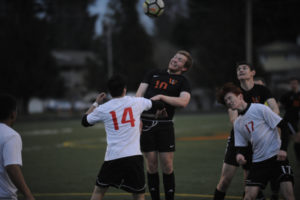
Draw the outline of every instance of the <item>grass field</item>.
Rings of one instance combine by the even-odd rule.
[[[106,146],[104,129],[102,124],[87,128],[81,127],[80,119],[75,119],[69,120],[42,121],[34,120],[23,122],[17,122],[15,126],[22,136],[23,142],[23,172],[28,184],[31,188],[37,200],[65,200],[78,199],[85,200],[89,199],[92,191],[97,173],[103,161]],[[227,116],[224,112],[223,114],[208,114],[178,115],[175,117],[176,139],[176,150],[174,163],[175,167],[176,181],[176,199],[181,200],[191,200],[198,199],[200,200],[211,199],[220,175],[226,144],[226,138],[231,128]],[[227,192],[227,199],[240,199],[243,190],[242,181],[242,171],[240,168]],[[300,165],[295,163],[294,153],[290,145],[289,152],[290,160],[294,170],[296,182],[295,186],[296,190],[300,188]],[[112,188],[107,193],[106,199],[110,200],[121,199],[131,199],[131,196],[123,191]],[[296,191],[298,198],[295,199],[300,199],[300,192]],[[264,194],[269,195],[268,188]],[[147,193],[146,199],[151,199]]]

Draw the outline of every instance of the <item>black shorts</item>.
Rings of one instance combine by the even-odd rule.
[[[237,149],[234,145],[234,132],[232,128],[230,136],[228,137],[226,150],[225,153],[224,163],[231,165],[236,166],[238,167],[239,165],[236,160],[237,150]],[[246,155],[244,155],[247,162],[245,165],[242,165],[243,169],[248,170],[250,169],[250,166],[252,162],[252,148],[250,144],[248,146]]]
[[[164,152],[174,152],[175,150],[175,141],[174,126],[172,121],[170,120],[148,120],[142,119],[143,124],[143,128],[140,140],[141,148],[142,152],[149,152],[153,151]]]
[[[262,162],[252,163],[246,182],[246,186],[258,186],[264,189],[269,181],[280,184],[281,182],[285,182],[288,181],[294,183],[293,172],[290,165],[288,160],[282,161],[280,161],[276,160],[278,156],[275,156]]]
[[[111,186],[122,189],[128,192],[133,193],[145,193],[146,183],[145,185],[144,164],[143,155],[138,155],[136,156],[132,156],[104,162],[100,170],[96,181],[96,185],[100,187],[107,187]]]

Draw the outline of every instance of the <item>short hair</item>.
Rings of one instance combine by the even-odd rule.
[[[256,69],[254,67],[252,64],[245,61],[239,61],[237,62],[236,63],[235,67],[236,65],[236,69],[241,65],[247,65],[250,69],[251,71]]]
[[[108,80],[107,84],[108,90],[112,97],[117,97],[122,95],[124,88],[126,88],[126,79],[123,75],[117,74],[115,75],[114,75]]]
[[[218,91],[217,89],[217,101],[222,104],[226,106],[224,98],[226,95],[226,94],[231,92],[237,95],[242,94],[242,90],[237,86],[233,83],[231,82],[227,82],[229,83],[225,83]]]
[[[0,120],[4,120],[8,119],[13,112],[17,111],[17,103],[16,99],[12,96],[8,94],[0,94]]]
[[[180,50],[175,54],[179,54],[184,55],[187,59],[184,66],[188,70],[192,67],[193,63],[193,60],[191,55],[188,51],[184,50]]]

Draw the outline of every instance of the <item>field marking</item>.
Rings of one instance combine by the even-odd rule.
[[[227,133],[222,133],[224,134],[209,136],[203,136],[187,137],[180,137],[175,140],[182,141],[200,141],[215,140],[223,140],[228,138],[229,134]]]
[[[55,129],[39,129],[27,131],[23,131],[22,134],[23,136],[23,134],[27,136],[32,136],[49,135],[66,134],[71,134],[73,131],[73,129],[69,127],[65,127],[67,128]]]
[[[217,140],[224,140],[228,138],[229,134],[227,133],[221,133],[221,134],[210,136],[204,136],[186,137],[181,137],[175,139],[178,141],[200,141]],[[66,141],[60,146],[67,148],[79,148],[94,149],[99,148],[101,147],[97,144],[94,145],[92,144],[85,143],[73,141]],[[101,142],[105,142],[105,138],[101,138]]]
[[[37,197],[47,197],[47,196],[51,197],[55,197],[74,196],[90,196],[93,194],[91,193],[34,193],[33,195]],[[175,196],[180,197],[187,197],[204,198],[213,198],[213,195],[197,194],[179,193],[175,193]],[[133,194],[129,193],[105,193],[105,196],[130,196]],[[231,196],[226,195],[226,199],[241,199],[241,196]],[[164,193],[160,193],[160,196],[164,197]],[[146,196],[150,196],[150,194],[149,193],[145,193]]]

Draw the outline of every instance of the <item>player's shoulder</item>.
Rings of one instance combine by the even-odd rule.
[[[260,109],[268,106],[265,105],[260,103],[251,103],[251,107],[256,109]]]
[[[5,124],[1,123],[0,126],[1,137],[0,135],[1,140],[8,140],[12,138],[16,138],[21,139],[21,138],[18,132],[14,130],[14,129],[10,127]]]
[[[253,90],[254,89],[255,90],[266,91],[270,91],[266,86],[258,84],[254,84]]]
[[[253,103],[251,104],[252,110],[252,112],[258,113],[263,112],[265,112],[265,110],[271,110],[269,107],[264,104],[258,103]]]
[[[142,103],[145,102],[151,102],[151,100],[143,97],[128,96],[123,97],[125,98],[126,102],[131,102],[135,103],[142,102]]]

